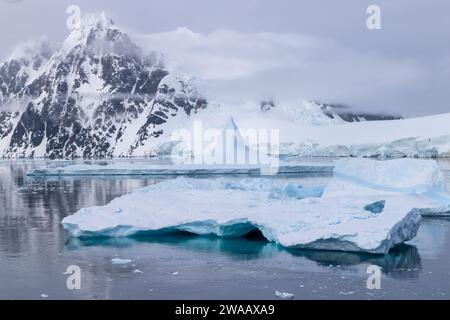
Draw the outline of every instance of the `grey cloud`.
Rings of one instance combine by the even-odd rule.
[[[300,66],[259,69],[253,65],[254,71],[230,82],[222,82],[216,86],[229,90],[235,87],[235,92],[264,92],[268,94],[272,90],[285,95],[293,95],[298,91],[305,96],[333,102],[340,102],[371,110],[388,110],[409,115],[418,115],[442,112],[450,112],[448,84],[450,80],[450,2],[446,0],[436,0],[432,3],[421,0],[321,0],[317,1],[279,0],[155,0],[151,1],[133,0],[124,1],[114,0],[57,0],[0,0],[0,57],[5,58],[18,43],[46,35],[55,42],[63,41],[68,32],[65,26],[66,9],[69,4],[78,4],[84,12],[97,12],[104,11],[131,33],[154,34],[175,30],[179,27],[185,27],[199,34],[207,35],[219,30],[230,30],[240,34],[294,34],[311,37],[323,41],[330,50],[337,50],[335,57],[329,51],[322,56],[315,51],[317,58],[307,60],[309,64]],[[365,10],[369,4],[378,4],[382,9],[382,30],[369,32],[365,24],[366,15]],[[286,86],[274,87],[270,82],[255,81],[265,77],[267,79],[290,80]],[[364,70],[371,72],[375,81],[366,86],[364,82]]]

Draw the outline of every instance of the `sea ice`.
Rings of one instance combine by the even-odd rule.
[[[242,165],[207,165],[185,164],[152,165],[124,163],[108,164],[109,165],[80,164],[56,167],[51,166],[35,169],[31,169],[27,171],[27,176],[95,176],[126,175],[143,175],[156,176],[179,175],[206,175],[243,174],[260,175],[263,168],[261,165],[244,164]],[[331,174],[333,170],[333,165],[328,163],[321,163],[317,164],[309,163],[281,163],[277,169],[277,173],[318,173]]]
[[[275,291],[275,295],[280,298],[283,299],[292,299],[294,298],[294,294],[290,293],[283,292],[277,291]]]
[[[176,231],[183,231],[201,235],[215,235],[221,237],[241,237],[258,228],[266,239],[286,247],[375,253],[385,254],[394,246],[414,238],[418,230],[422,214],[434,214],[449,211],[449,198],[446,192],[443,175],[435,161],[406,159],[385,161],[362,159],[345,159],[336,162],[334,176],[325,188],[306,188],[296,185],[274,185],[270,179],[250,178],[237,182],[230,182],[223,178],[207,179],[177,178],[146,187],[114,200],[106,206],[83,209],[61,221],[73,237],[105,236],[114,237],[125,237],[143,233],[153,235]],[[121,208],[121,214],[116,213],[116,208]],[[380,201],[384,201],[384,207],[382,211]]]
[[[116,258],[114,258],[111,260],[112,264],[128,264],[132,262],[132,260],[128,259]]]

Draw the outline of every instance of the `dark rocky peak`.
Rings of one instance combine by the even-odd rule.
[[[387,113],[375,113],[359,111],[355,110],[351,107],[346,105],[340,104],[320,104],[322,109],[325,114],[331,118],[338,117],[347,122],[375,121],[388,120],[395,120],[404,119],[402,115]]]

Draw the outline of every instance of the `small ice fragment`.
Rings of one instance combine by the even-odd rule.
[[[292,299],[294,298],[294,294],[290,293],[275,291],[275,295],[280,298],[283,299]]]
[[[41,293],[41,298],[47,298],[50,296],[47,294],[43,293],[42,295]]]
[[[141,274],[144,272],[140,271],[142,270],[137,269],[133,270],[133,273],[137,274]]]
[[[112,262],[112,264],[127,264],[132,262],[132,260],[128,259],[115,258],[111,260]]]
[[[179,272],[173,272],[172,275],[177,276],[175,275],[179,275]]]
[[[364,208],[364,210],[377,214],[382,213],[385,207],[386,200],[382,200],[366,205]]]
[[[115,212],[117,213],[121,213],[122,211],[122,209],[120,208],[116,208]]]
[[[350,291],[346,292],[347,291],[342,291],[338,294],[345,295],[352,295],[356,293],[354,291]]]

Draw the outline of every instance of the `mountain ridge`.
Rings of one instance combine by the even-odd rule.
[[[152,124],[156,126],[161,123],[150,120],[162,112],[169,112],[168,108],[161,107],[165,102],[164,98],[172,99],[177,96],[171,103],[171,113],[166,118],[177,115],[178,108],[189,114],[195,107],[186,96],[187,91],[179,92],[180,87],[189,88],[190,84],[179,79],[182,84],[177,88],[169,87],[167,80],[160,86],[163,79],[170,74],[156,53],[146,55],[109,19],[104,14],[84,17],[80,28],[73,30],[60,49],[47,58],[45,68],[36,68],[34,79],[25,72],[25,77],[16,79],[18,83],[13,92],[9,88],[8,83],[15,83],[16,77],[1,77],[2,97],[2,109],[0,109],[0,122],[1,157],[37,157],[60,158],[80,157],[84,158],[113,156],[115,146],[126,133],[127,129],[143,114],[148,118],[147,127]],[[20,58],[15,57],[1,66],[17,76],[25,67],[29,68],[29,62],[19,65]],[[13,104],[22,105],[25,110],[12,112],[4,106]],[[151,134],[141,135],[141,139],[147,139]],[[4,67],[12,64],[15,69]],[[134,145],[144,142],[135,140]],[[124,155],[128,155],[129,150],[124,150]]]
[[[158,155],[160,147],[157,142],[177,128],[186,124],[192,116],[208,108],[210,102],[197,90],[191,78],[171,73],[166,67],[161,54],[155,52],[145,53],[110,19],[104,13],[97,15],[85,15],[79,27],[73,30],[59,48],[53,48],[45,38],[36,44],[21,47],[7,60],[0,65],[0,157],[9,158],[37,157],[54,158],[93,158]],[[315,125],[325,125],[363,120],[358,116],[341,117],[331,106],[310,102],[299,109],[290,108],[289,113],[298,121]],[[269,113],[279,107],[272,101],[262,101],[259,112]],[[210,109],[211,114],[217,110]]]

